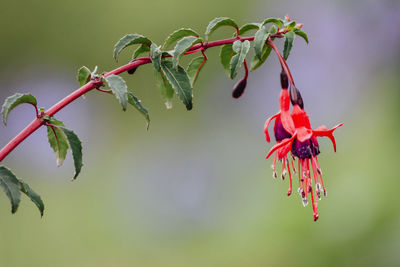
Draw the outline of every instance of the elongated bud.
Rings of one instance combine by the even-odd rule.
[[[292,105],[297,105],[301,108],[303,109],[304,107],[304,105],[302,97],[298,89],[292,84],[290,86],[290,96]]]
[[[282,89],[287,89],[288,87],[288,78],[286,72],[283,70],[282,70],[280,75],[281,85]]]
[[[134,67],[134,68],[127,70],[127,73],[132,75],[133,74],[134,74],[137,68],[138,67]],[[130,63],[134,62],[136,59],[134,59],[130,61]]]
[[[134,74],[137,68],[138,67],[134,67],[134,68],[127,70],[127,73],[132,75],[133,74]]]
[[[247,79],[244,78],[241,80],[236,84],[232,93],[232,97],[237,99],[238,98],[242,95],[246,87],[247,83]]]

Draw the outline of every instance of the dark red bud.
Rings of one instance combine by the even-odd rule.
[[[127,70],[127,73],[130,74],[134,74],[137,68],[138,67],[134,67],[134,68]]]
[[[280,75],[281,85],[282,89],[287,89],[288,87],[288,77],[284,70],[283,69]]]
[[[134,67],[134,68],[127,70],[127,73],[132,75],[133,74],[134,74],[137,68],[138,67]],[[137,60],[135,59],[134,59],[129,62],[131,63],[135,61]]]
[[[247,83],[247,79],[244,78],[241,80],[236,84],[232,93],[232,97],[237,99],[238,98],[242,95],[246,87]]]
[[[304,105],[302,97],[298,89],[292,84],[290,86],[290,96],[292,105],[297,105],[301,108],[303,109],[304,107]]]

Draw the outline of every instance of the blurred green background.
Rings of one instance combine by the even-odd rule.
[[[287,12],[293,20],[303,23],[310,40],[309,45],[297,37],[289,61],[296,83],[301,91],[314,128],[324,123],[329,127],[341,122],[345,125],[336,131],[338,151],[334,154],[329,140],[321,140],[320,162],[329,196],[319,202],[320,220],[313,222],[311,205],[303,209],[299,195],[286,196],[288,181],[273,180],[270,167],[272,160],[264,160],[271,145],[266,143],[263,134],[264,119],[278,111],[279,79],[280,66],[274,55],[259,69],[251,73],[245,95],[239,100],[231,99],[231,90],[235,82],[226,77],[218,58],[219,49],[207,50],[209,60],[194,89],[194,109],[188,113],[176,98],[173,110],[166,110],[159,95],[150,65],[140,68],[133,76],[123,75],[129,86],[149,110],[152,121],[148,132],[142,117],[132,108],[123,114],[117,102],[107,95],[91,91],[86,98],[77,100],[56,116],[79,135],[84,145],[84,169],[77,181],[69,182],[73,169],[70,154],[62,168],[55,167],[55,158],[47,142],[45,128],[36,132],[2,162],[41,194],[46,206],[45,216],[41,219],[35,206],[24,196],[18,212],[11,216],[8,198],[0,193],[0,266],[331,266],[400,266],[399,158],[400,102],[399,80],[400,38],[400,1],[316,1],[211,1],[191,2],[179,0],[163,1],[5,1],[0,11],[0,101],[16,92],[30,92],[38,98],[40,106],[47,108],[78,87],[75,77],[78,67],[85,65],[92,69],[97,65],[101,73],[119,66],[112,59],[113,44],[126,33],[141,33],[160,44],[168,34],[180,27],[190,27],[202,33],[213,17],[229,16],[241,24],[261,21],[267,17],[283,17]],[[32,107],[22,106],[10,114],[8,127],[0,126],[0,146],[4,145],[33,119]],[[232,36],[230,29],[221,29],[211,37],[216,39]],[[124,51],[119,64],[127,62],[131,53]]]

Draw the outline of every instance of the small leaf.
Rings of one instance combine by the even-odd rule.
[[[168,80],[175,91],[188,110],[192,110],[192,89],[190,81],[188,76],[185,70],[179,65],[177,70],[174,68],[172,62],[168,61],[163,61],[161,64],[161,68],[165,76]]]
[[[48,140],[51,147],[54,151],[56,155],[56,159],[58,167],[62,165],[66,157],[67,152],[69,147],[67,139],[63,132],[57,127],[57,128],[49,126],[47,126],[47,130]],[[51,118],[49,122],[53,125],[57,126],[61,126],[64,127],[64,124],[60,121],[57,120],[53,118]]]
[[[120,76],[115,75],[111,75],[107,77],[105,77],[105,80],[116,98],[117,98],[121,105],[123,110],[125,111],[127,106],[127,86],[125,82]]]
[[[252,60],[250,66],[250,71],[252,71],[256,69],[262,65],[266,60],[270,54],[272,50],[272,47],[268,46],[264,46],[261,56],[261,61],[256,55]]]
[[[167,79],[161,71],[162,70],[158,71],[155,70],[155,74],[157,83],[157,85],[160,89],[161,96],[165,103],[167,109],[171,109],[172,107],[172,101],[174,94],[174,90],[170,84]]]
[[[295,35],[292,31],[288,32],[284,35],[285,39],[283,52],[283,56],[286,61],[288,57],[292,48],[293,43],[294,41]]]
[[[134,53],[133,56],[134,59],[138,57],[139,55],[143,53],[148,52],[150,51],[150,47],[148,45],[144,44],[143,44],[137,48]]]
[[[250,48],[250,43],[247,39],[243,42],[242,42],[238,40],[234,42],[232,48],[235,53],[236,53],[232,58],[230,64],[230,75],[231,79],[235,78],[237,74],[238,71],[242,65],[245,58]]]
[[[74,161],[75,173],[73,179],[76,179],[80,172],[83,165],[82,160],[82,147],[81,142],[76,134],[72,131],[64,127],[59,127],[64,133],[68,141],[70,149],[71,149]]]
[[[32,189],[30,187],[27,183],[20,179],[19,180],[20,190],[30,198],[33,203],[37,206],[40,212],[41,216],[43,216],[44,210],[44,204],[39,194],[38,194]]]
[[[172,56],[173,67],[176,69],[177,69],[179,62],[179,60],[183,53],[185,53],[190,47],[196,43],[201,42],[201,39],[197,38],[199,37],[190,36],[186,36],[188,37],[184,37],[178,41],[174,49]]]
[[[212,20],[207,27],[205,34],[205,38],[207,42],[208,40],[208,36],[218,28],[222,26],[231,26],[237,29],[239,28],[237,24],[231,19],[226,17],[220,17]]]
[[[232,57],[234,53],[232,48],[232,44],[226,44],[221,47],[220,54],[220,60],[228,76],[230,76],[230,62]]]
[[[114,51],[113,55],[115,60],[117,61],[118,56],[121,51],[128,46],[135,44],[146,44],[149,46],[150,46],[152,42],[147,38],[141,35],[137,34],[128,34],[123,37],[116,43],[114,47]]]
[[[161,63],[162,53],[160,49],[161,47],[153,43],[150,48],[150,58],[154,66],[157,71],[160,71],[161,65]]]
[[[146,108],[143,107],[140,100],[130,92],[128,92],[128,103],[135,107],[145,118],[147,122],[147,128],[148,128],[150,123],[150,119],[149,114]]]
[[[81,87],[90,81],[91,77],[91,71],[85,66],[83,66],[78,70],[78,74],[77,78],[79,83]]]
[[[15,175],[7,168],[4,166],[0,166],[0,186],[4,191],[9,199],[11,203],[12,208],[11,212],[14,213],[17,211],[20,201],[20,197],[21,195],[19,182]]]
[[[17,93],[7,98],[4,103],[1,110],[2,114],[2,119],[4,124],[7,125],[7,119],[10,112],[17,106],[21,104],[26,103],[30,104],[34,106],[37,106],[37,101],[35,97],[30,94],[25,94]]]
[[[239,35],[242,35],[247,32],[253,30],[259,30],[260,28],[260,24],[256,23],[246,23],[248,24],[244,24],[239,30]]]
[[[177,41],[186,36],[192,36],[199,37],[199,34],[197,33],[193,30],[189,28],[183,28],[177,30],[168,36],[163,45],[164,50],[165,49],[169,46],[176,41]]]
[[[256,32],[254,42],[254,47],[256,56],[261,60],[263,48],[265,47],[265,43],[268,38],[270,34],[266,28],[262,27],[261,29]]]
[[[205,61],[204,57],[200,56],[201,57],[194,58],[189,64],[186,71],[189,77],[192,87],[197,79],[198,76],[200,72],[206,61]]]
[[[265,19],[261,25],[263,26],[268,23],[272,23],[276,24],[278,28],[280,28],[284,25],[284,21],[280,20],[282,19],[276,18],[269,18]]]
[[[295,34],[300,36],[301,37],[305,40],[308,45],[309,42],[308,37],[306,33],[300,30],[294,30],[294,32]]]
[[[291,31],[295,27],[297,23],[294,21],[290,21],[292,22],[285,23],[285,25],[284,25],[287,30]]]

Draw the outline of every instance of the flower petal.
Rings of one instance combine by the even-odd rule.
[[[270,137],[268,131],[268,127],[271,121],[274,119],[278,118],[280,116],[280,112],[267,119],[266,123],[265,121],[264,129],[265,137],[267,142],[270,142]]]
[[[267,158],[269,158],[272,153],[278,149],[289,144],[289,143],[292,144],[294,140],[295,136],[296,138],[297,133],[295,132],[293,136],[290,138],[285,139],[281,141],[281,142],[274,145],[269,152],[266,157]]]
[[[281,116],[280,116],[282,123],[282,124],[284,128],[288,133],[293,134],[295,131],[295,125],[289,111],[281,111]]]
[[[301,142],[305,142],[305,141],[310,139],[312,137],[313,133],[314,132],[310,129],[308,129],[304,127],[301,127],[297,129],[298,136],[297,139]]]
[[[336,153],[336,144],[335,139],[333,135],[333,131],[337,129],[339,127],[343,125],[343,123],[337,125],[331,129],[327,130],[328,129],[324,126],[321,126],[317,128],[318,129],[312,131],[313,135],[316,136],[322,137],[325,136],[329,138],[332,141],[334,150]]]

